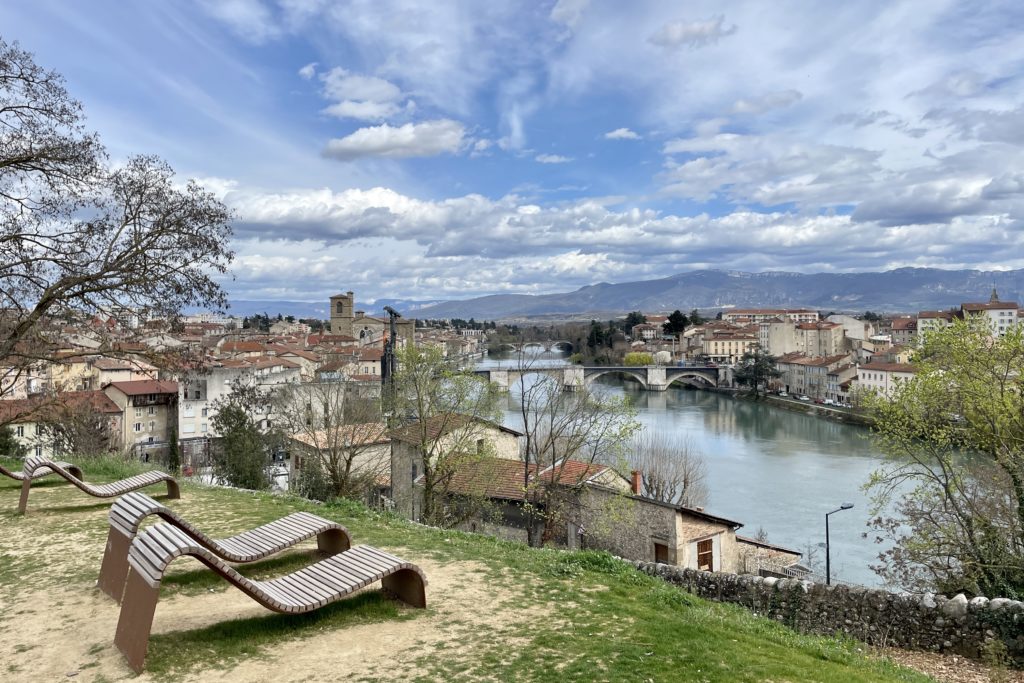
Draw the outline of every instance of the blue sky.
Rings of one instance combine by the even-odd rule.
[[[649,279],[700,268],[813,272],[879,270],[905,266],[996,269],[1024,267],[1021,219],[1024,215],[1024,4],[1017,2],[620,2],[592,0],[455,2],[287,0],[34,2],[0,4],[0,35],[34,53],[39,63],[62,73],[115,160],[140,152],[165,157],[182,177],[196,177],[237,211],[234,279],[226,284],[234,298],[317,300],[353,288],[366,301],[382,297],[427,299],[570,290],[593,282]]]

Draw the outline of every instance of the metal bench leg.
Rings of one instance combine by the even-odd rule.
[[[155,610],[159,595],[159,584],[155,587],[148,584],[141,574],[132,568],[128,574],[115,636],[115,645],[125,657],[130,667],[137,673],[143,672]]]
[[[350,537],[346,531],[339,529],[329,529],[322,532],[317,535],[317,543],[319,551],[332,555],[340,553],[350,549],[351,545]]]
[[[27,475],[22,482],[22,488],[19,501],[18,510],[19,514],[25,514],[27,508],[27,504],[31,482],[31,476]]]
[[[414,607],[426,608],[425,586],[422,578],[418,572],[410,569],[404,569],[381,579],[384,590],[394,595],[401,600]]]
[[[177,482],[173,479],[166,479],[167,489],[167,498],[172,499],[180,499],[180,488]]]
[[[128,554],[132,539],[113,526],[110,525],[105,550],[97,583],[97,587],[114,600],[120,603],[125,586],[125,580],[129,570]]]

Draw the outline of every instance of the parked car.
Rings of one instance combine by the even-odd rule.
[[[834,400],[830,398],[825,398],[822,404],[832,406],[839,405]]]
[[[809,401],[811,400],[809,396],[804,395],[796,396],[797,400],[804,401]]]
[[[779,391],[778,394],[779,397],[788,397],[788,393],[784,391]]]

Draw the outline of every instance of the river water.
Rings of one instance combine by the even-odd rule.
[[[881,549],[867,527],[869,501],[861,489],[871,472],[884,464],[883,455],[873,446],[867,429],[777,408],[762,402],[739,400],[720,394],[675,386],[664,392],[647,392],[637,382],[607,375],[597,380],[605,391],[628,396],[638,411],[638,419],[647,429],[690,438],[706,459],[709,495],[706,512],[744,523],[739,534],[754,537],[760,527],[766,531],[770,542],[806,553],[811,547],[818,572],[824,573],[825,514],[849,501],[855,507],[829,516],[832,578],[868,586],[881,586],[881,580],[870,568]],[[515,394],[510,394],[504,422],[514,428],[520,425]],[[565,362],[555,354],[541,354],[540,363],[550,366]],[[511,364],[493,356],[477,364],[481,368]]]

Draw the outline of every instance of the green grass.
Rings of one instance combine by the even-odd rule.
[[[495,617],[480,623],[447,617],[428,586],[428,611],[413,610],[373,590],[305,615],[266,614],[219,622],[199,629],[171,631],[152,636],[146,670],[163,681],[207,671],[226,670],[246,659],[286,667],[289,650],[302,647],[302,639],[337,632],[337,649],[347,648],[346,629],[357,624],[402,621],[430,623],[456,635],[445,639],[424,627],[423,642],[395,657],[415,664],[415,680],[588,681],[926,681],[925,677],[864,654],[866,647],[852,640],[801,635],[737,607],[700,600],[603,553],[537,550],[483,536],[429,529],[348,502],[321,506],[299,499],[185,485],[182,500],[167,503],[215,536],[229,535],[299,510],[307,510],[346,524],[356,543],[369,543],[422,562],[467,563],[463,583],[445,587],[450,601],[471,583],[501,596]],[[0,557],[0,603],[27,586],[65,586],[72,590],[92,590],[106,532],[106,504],[101,505],[66,486],[49,486],[33,492],[28,516],[16,517],[17,482],[0,481],[0,527],[24,531],[41,545],[71,538],[82,550],[59,565],[14,549]],[[236,590],[193,563],[174,563],[161,594],[186,596]],[[263,577],[294,570],[312,560],[316,552],[301,550],[242,569],[251,576]],[[100,656],[114,634],[95,633],[83,647],[86,658]],[[90,480],[124,475],[114,466],[84,464]],[[0,617],[0,628],[17,630],[19,619],[46,618],[26,611]],[[368,671],[360,680],[390,679],[390,671]],[[332,670],[329,655],[323,660],[323,673]]]

